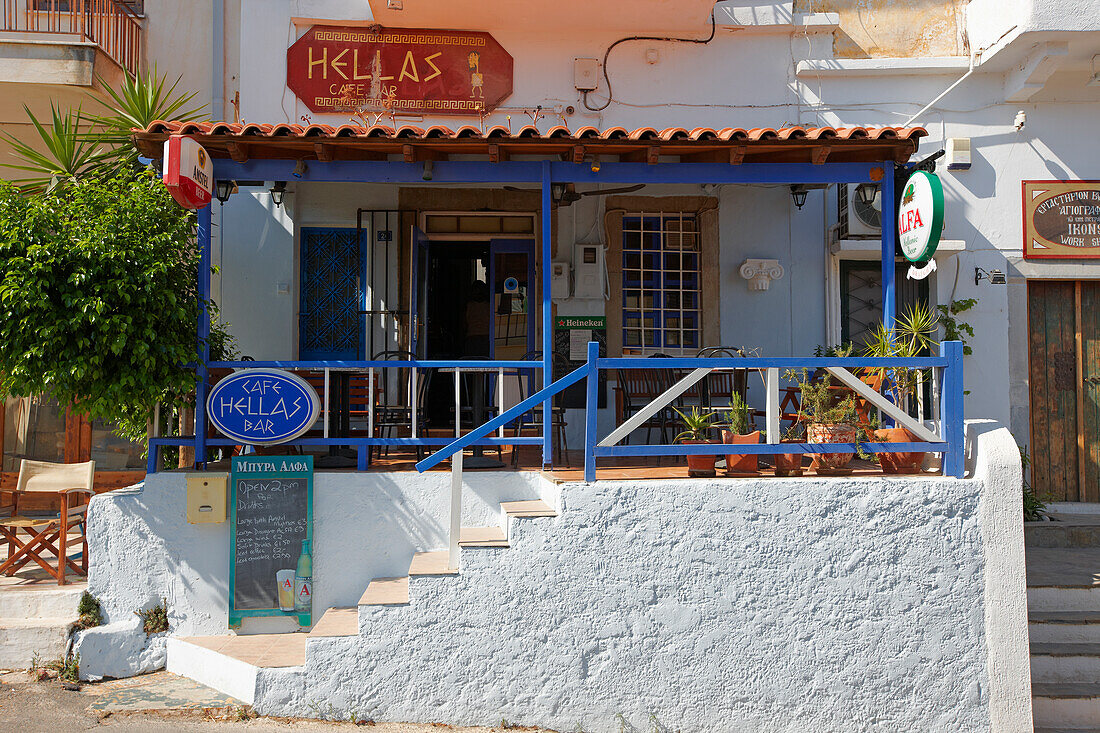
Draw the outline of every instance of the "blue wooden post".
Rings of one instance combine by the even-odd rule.
[[[941,416],[943,437],[947,444],[947,449],[943,458],[943,472],[945,476],[963,477],[964,469],[963,344],[958,341],[946,341],[941,344],[941,355],[947,359],[948,363],[944,370],[944,376],[941,397]]]
[[[541,172],[541,195],[542,255],[540,266],[542,275],[541,293],[542,307],[542,340],[543,374],[542,385],[543,389],[553,384],[553,319],[551,299],[551,251],[552,223],[551,172],[550,161],[543,161]],[[552,417],[552,398],[542,404],[543,462],[544,467],[553,465]]]
[[[893,162],[883,162],[884,175],[881,185],[881,293],[883,304],[882,322],[890,331],[895,327],[896,315],[895,257],[897,238],[897,218],[894,179],[894,171],[895,167]]]
[[[198,211],[198,223],[197,240],[200,251],[200,260],[198,276],[199,296],[198,343],[199,362],[197,368],[195,418],[195,460],[197,469],[205,468],[206,458],[206,424],[207,364],[210,360],[210,315],[208,306],[211,292],[211,205],[209,204]]]
[[[597,441],[597,420],[599,379],[596,361],[599,356],[599,342],[589,341],[587,348],[587,363],[585,417],[585,435],[584,476],[586,482],[592,482],[596,480],[595,448]]]

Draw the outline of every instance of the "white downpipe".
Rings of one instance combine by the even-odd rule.
[[[461,527],[462,479],[462,472],[463,450],[458,450],[451,457],[451,502],[449,536],[448,563],[448,568],[453,571],[457,571],[459,567],[459,543]]]
[[[904,122],[901,127],[908,127],[915,120],[933,107],[937,103],[969,77],[981,63],[975,59],[983,52],[980,49],[971,54],[970,58],[968,71],[960,78],[946,89],[920,110]]]

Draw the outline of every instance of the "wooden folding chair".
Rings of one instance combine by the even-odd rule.
[[[33,560],[55,578],[60,586],[66,584],[66,570],[70,568],[77,574],[86,576],[88,568],[88,548],[86,526],[86,514],[93,491],[95,461],[67,464],[22,460],[11,507],[6,509],[9,515],[0,521],[0,536],[8,542],[8,557],[0,566],[0,573],[10,576]],[[30,494],[53,494],[59,497],[60,507],[58,513],[20,512],[20,499]],[[79,536],[74,538],[82,544],[79,564],[67,556],[71,544],[69,534],[73,530],[79,530]],[[57,563],[55,567],[42,555],[48,552],[53,553]]]

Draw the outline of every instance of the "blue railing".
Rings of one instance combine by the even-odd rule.
[[[501,436],[498,431],[540,405],[548,405],[555,394],[585,379],[586,383],[584,468],[586,481],[595,481],[597,459],[606,457],[682,455],[758,455],[854,452],[859,449],[881,453],[926,452],[942,454],[943,475],[962,477],[964,469],[962,343],[943,342],[940,356],[897,358],[812,357],[808,358],[600,358],[596,343],[590,343],[585,364],[460,437],[419,437],[413,424],[413,437],[373,437],[373,427],[367,436],[304,436],[287,444],[305,446],[351,446],[357,448],[359,470],[366,469],[371,446],[410,446],[441,447],[416,465],[417,471],[425,471],[470,446],[545,445],[545,435]],[[748,370],[764,377],[767,444],[674,444],[620,445],[618,441],[649,414],[665,408],[685,390],[714,370]],[[779,377],[783,371],[824,369],[869,400],[885,417],[892,417],[923,440],[901,443],[794,443],[780,442]],[[600,369],[648,369],[686,371],[687,376],[602,439],[596,429]],[[213,362],[209,369],[262,367],[312,371],[367,371],[370,376],[378,369],[479,369],[508,370],[510,374],[543,368],[540,361],[508,361],[407,360],[403,361],[303,361]],[[931,373],[934,402],[932,427],[914,419],[860,382],[856,373],[869,368],[910,369]],[[193,446],[201,463],[208,447],[235,446],[234,440],[189,436],[153,437],[150,441],[149,471],[155,472],[158,450],[165,446]],[[201,405],[197,406],[196,425],[205,419]],[[325,405],[327,422],[328,404],[326,388]]]
[[[683,455],[752,455],[855,452],[860,449],[882,453],[929,452],[943,454],[942,467],[944,475],[962,478],[964,471],[962,343],[943,342],[940,356],[907,358],[674,358],[651,359],[598,357],[598,345],[594,341],[588,345],[586,364],[528,400],[533,405],[548,399],[562,389],[582,379],[586,380],[584,472],[586,482],[596,479],[596,460],[601,457]],[[602,441],[597,435],[598,376],[601,369],[693,370],[678,384],[685,389],[714,370],[753,370],[765,375],[767,431],[768,444],[701,444],[617,445],[617,440],[631,432],[630,419]],[[923,441],[890,443],[874,442],[846,443],[780,443],[779,370],[827,370],[871,401],[876,408],[900,421],[912,432],[931,438]],[[869,368],[932,370],[933,392],[939,394],[937,433],[864,385],[848,370]],[[421,472],[435,465],[492,431],[510,416],[506,413],[476,429],[416,465]],[[674,387],[648,405],[654,411],[662,409],[678,396]],[[633,419],[645,420],[647,413],[644,407]],[[526,403],[513,409],[531,409]]]
[[[282,444],[297,446],[337,446],[354,448],[357,453],[356,465],[359,471],[369,468],[370,448],[400,446],[433,448],[453,443],[454,437],[424,437],[418,436],[416,374],[425,370],[453,370],[456,384],[462,372],[491,370],[498,379],[497,399],[502,401],[503,377],[542,372],[542,361],[516,360],[416,360],[219,361],[207,363],[206,372],[228,369],[271,368],[320,373],[324,376],[325,386],[319,391],[322,402],[322,436],[307,435]],[[373,397],[376,385],[375,377],[385,370],[410,369],[408,401],[399,408],[409,410],[413,418],[410,426],[412,437],[376,437]],[[350,401],[361,406],[359,412],[367,415],[366,435],[332,436],[330,428],[331,403],[329,391],[329,376],[337,373],[353,373],[367,379],[367,397]],[[161,449],[165,447],[190,447],[195,449],[196,464],[205,464],[209,448],[238,446],[240,442],[230,439],[209,437],[210,430],[206,423],[205,405],[198,401],[195,411],[195,434],[163,437],[156,435],[148,440],[147,473],[158,471]],[[488,447],[506,445],[545,445],[544,438],[540,435],[489,436],[483,433],[472,445]],[[456,396],[455,419],[460,421],[462,405]],[[521,411],[508,422],[521,416]]]

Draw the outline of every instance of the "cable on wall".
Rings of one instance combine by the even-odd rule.
[[[713,5],[710,16],[711,22],[711,30],[709,36],[705,39],[697,39],[672,37],[638,36],[625,37],[615,41],[606,50],[603,58],[602,69],[603,77],[607,86],[607,100],[602,106],[596,107],[591,106],[588,101],[588,91],[582,92],[582,102],[585,108],[591,111],[601,111],[607,108],[613,100],[613,95],[607,65],[611,51],[619,45],[627,42],[638,41],[673,42],[691,43],[704,45],[709,43],[714,39],[716,32],[716,23],[714,7]]]

